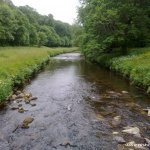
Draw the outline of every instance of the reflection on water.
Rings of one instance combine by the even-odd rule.
[[[117,142],[113,140],[114,138],[113,132],[118,132],[119,136],[123,137],[127,142],[134,141],[137,143],[145,141],[142,139],[150,135],[149,125],[150,125],[149,119],[143,109],[150,105],[149,98],[133,86],[129,84],[129,82],[109,71],[101,68],[93,64],[89,64],[82,59],[79,53],[73,53],[67,54],[60,55],[54,58],[55,60],[53,64],[48,66],[45,71],[39,74],[25,90],[32,92],[32,94],[39,98],[36,102],[37,106],[35,107],[31,107],[27,105],[23,105],[28,111],[23,114],[17,114],[19,113],[8,109],[0,112],[0,149],[12,149],[14,150],[19,149],[46,150],[50,149],[67,150],[116,150],[118,146]],[[122,134],[123,127],[132,126],[137,126],[140,130],[142,136],[141,140],[131,135]],[[13,133],[15,127],[27,116],[31,116],[35,119],[28,130],[24,130],[19,128]],[[114,117],[119,116],[121,117],[121,121],[116,127],[112,122]],[[127,91],[130,93],[125,93],[121,91]]]

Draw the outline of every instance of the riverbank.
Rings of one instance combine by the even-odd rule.
[[[10,94],[12,94],[14,87],[18,87],[23,85],[35,74],[40,70],[49,62],[50,58],[50,57],[55,56],[62,53],[71,52],[76,50],[76,48],[51,48],[43,47],[39,48],[35,47],[0,47],[0,103],[3,103]]]
[[[146,89],[148,94],[149,92],[150,94],[150,47],[146,48],[137,48],[129,49],[127,55],[123,56],[116,50],[116,52],[112,54],[104,54],[96,58],[96,62],[103,66],[108,67],[112,70],[116,71],[120,73],[124,76],[126,76],[130,79],[131,83],[135,84]]]

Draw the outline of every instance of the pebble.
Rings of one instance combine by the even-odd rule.
[[[71,104],[67,106],[68,111],[71,111],[71,107],[72,105]]]
[[[120,125],[121,123],[121,116],[118,116],[114,117],[111,123],[113,127],[116,127]]]
[[[125,144],[126,142],[123,138],[119,136],[115,136],[114,139],[114,140],[118,142],[118,144]]]
[[[31,117],[27,117],[23,120],[22,127],[22,128],[26,129],[29,128],[29,124],[31,124],[34,120],[35,119]]]
[[[128,94],[130,92],[124,91],[121,92],[124,94]]]
[[[124,129],[122,132],[134,135],[137,137],[141,137],[139,128],[137,127],[125,127],[125,131]]]
[[[39,99],[36,97],[30,97],[29,99],[30,101]]]
[[[24,113],[25,112],[24,108],[19,108],[18,111],[20,113]]]
[[[120,134],[118,133],[120,132],[114,132],[111,134],[116,135]]]
[[[37,105],[35,104],[31,104],[32,107],[35,107]]]

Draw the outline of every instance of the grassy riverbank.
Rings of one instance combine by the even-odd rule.
[[[137,84],[135,85],[141,86],[147,89],[147,92],[150,92],[150,47],[148,48],[136,48],[130,49],[128,50],[128,54],[125,56],[121,56],[119,52],[116,49],[116,53],[110,54],[104,54],[97,58],[96,61],[100,64],[118,72],[119,72],[125,76],[128,76],[132,83]]]
[[[50,48],[44,47],[40,48],[34,47],[0,47],[0,103],[4,101],[12,92],[14,87],[22,85],[24,85],[29,78],[31,78],[32,75],[36,73],[47,63],[50,58],[50,56],[54,56],[62,53],[69,52],[76,50],[76,48]]]

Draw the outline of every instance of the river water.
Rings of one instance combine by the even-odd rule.
[[[25,110],[29,110],[21,114],[21,112],[11,110],[8,105],[4,110],[0,111],[0,150],[56,150],[54,149],[63,150],[114,150],[121,149],[114,137],[117,136],[112,133],[114,132],[118,132],[118,136],[123,137],[126,142],[134,141],[137,143],[144,143],[144,138],[149,138],[150,132],[150,120],[146,113],[142,110],[150,105],[150,98],[144,94],[141,90],[132,85],[126,80],[115,74],[105,69],[103,69],[94,64],[87,63],[80,55],[79,53],[72,53],[68,54],[64,54],[57,56],[51,64],[47,66],[45,70],[36,77],[24,90],[32,93],[33,95],[39,98],[35,101],[36,105],[35,107],[31,107],[30,105],[22,103]],[[140,138],[128,134],[122,133],[123,127],[127,126],[139,127],[141,136]],[[20,126],[24,118],[29,116],[33,116],[34,120],[30,125],[30,129],[22,129]],[[115,116],[121,116],[121,121],[116,127],[111,123]]]

